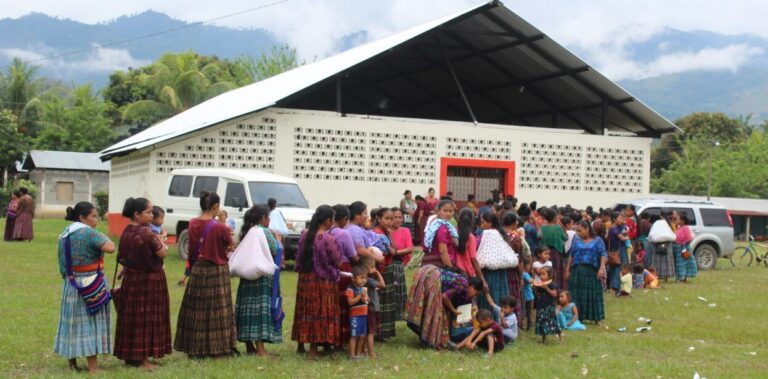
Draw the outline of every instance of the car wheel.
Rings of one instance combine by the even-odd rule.
[[[696,248],[695,253],[699,270],[710,270],[715,268],[717,261],[718,257],[717,250],[712,245],[708,244],[701,244]]]
[[[185,261],[188,259],[188,230],[183,230],[179,235],[177,239],[177,245],[180,258]]]

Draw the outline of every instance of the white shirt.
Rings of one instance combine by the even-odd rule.
[[[285,220],[281,212],[276,208],[270,212],[270,221],[269,228],[281,234],[281,235],[285,235],[290,234]]]

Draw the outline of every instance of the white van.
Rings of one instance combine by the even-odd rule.
[[[164,205],[166,209],[165,225],[171,235],[177,235],[179,254],[183,260],[187,258],[188,240],[187,231],[189,220],[200,215],[199,194],[204,190],[217,193],[221,198],[221,209],[226,211],[229,218],[235,219],[238,232],[246,211],[254,204],[267,204],[268,198],[275,198],[289,230],[289,234],[284,235],[285,255],[286,259],[294,259],[300,234],[308,224],[314,212],[310,209],[298,184],[291,178],[254,170],[232,169],[179,169],[171,172],[166,191]]]

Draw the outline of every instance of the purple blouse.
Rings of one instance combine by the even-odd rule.
[[[317,234],[313,242],[312,251],[312,272],[322,279],[337,282],[339,275],[339,267],[341,263],[341,255],[340,250],[334,238],[331,234],[326,232]],[[305,240],[307,232],[306,229],[302,234],[298,244],[298,250],[296,254],[296,271],[303,272],[301,265],[301,261],[304,250]]]
[[[354,245],[355,249],[360,248],[366,248],[370,246],[370,244],[367,244],[366,237],[366,230],[358,225],[350,223],[344,228],[349,234]]]
[[[334,237],[337,246],[341,254],[341,259],[342,263],[350,263],[353,259],[357,257],[357,253],[353,242],[350,234],[347,230],[334,226],[329,231],[330,235]]]

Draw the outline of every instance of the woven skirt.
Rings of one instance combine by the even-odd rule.
[[[230,354],[236,346],[236,335],[234,309],[232,302],[230,278],[228,265],[218,265],[206,260],[198,260],[192,267],[191,275],[187,284],[179,313],[174,348],[179,351],[187,353],[190,357],[212,357]]]
[[[659,279],[666,279],[676,275],[675,270],[674,255],[672,249],[672,243],[666,243],[662,245],[661,244],[649,243],[651,260],[649,267],[655,267],[657,275]],[[662,251],[660,246],[667,246]]]
[[[382,339],[390,338],[395,336],[395,321],[403,319],[403,309],[405,304],[406,296],[405,276],[404,269],[402,262],[394,261],[390,265],[386,266],[382,274],[386,285],[385,288],[380,290],[381,326],[379,334],[377,328],[377,338]]]
[[[110,354],[112,350],[112,339],[110,318],[111,306],[106,306],[93,316],[89,315],[84,301],[75,288],[70,284],[68,280],[64,280],[62,295],[60,317],[53,352],[67,359],[94,356],[101,354]],[[75,273],[75,280],[82,286],[85,277],[95,275],[96,271],[88,273]]]
[[[299,273],[296,296],[296,301],[291,339],[299,343],[324,344],[336,344],[339,337],[339,329],[340,309],[337,282],[320,278],[313,272],[308,273]]]
[[[340,321],[339,326],[339,337],[336,345],[340,347],[348,344],[351,336],[349,313],[349,307],[347,303],[345,292],[348,287],[351,283],[351,277],[342,275],[339,277],[338,286],[340,311],[339,318]],[[351,263],[342,263],[339,271],[347,272],[351,272]]]
[[[597,269],[593,265],[581,264],[573,267],[570,274],[569,286],[573,302],[577,305],[580,321],[601,321],[605,319],[603,288],[601,282],[598,278]]]
[[[450,335],[450,320],[442,302],[441,271],[436,265],[425,265],[416,272],[406,302],[404,318],[409,328],[417,334],[422,342],[431,347],[439,349],[448,343]]]
[[[500,299],[505,296],[509,295],[508,269],[491,270],[487,269],[482,269],[482,272],[489,288],[489,292],[491,297],[497,305],[500,304]],[[477,296],[476,300],[479,309],[485,309],[491,311],[493,311],[485,296]],[[495,320],[498,322],[501,320]]]
[[[166,279],[164,271],[153,273],[147,273],[127,270],[122,281],[118,305],[116,303],[117,315],[114,355],[119,359],[129,361],[141,361],[149,357],[159,358],[172,353],[169,296]]]
[[[516,266],[515,268],[508,269],[507,273],[509,288],[509,294],[513,297],[519,302],[523,298],[522,293],[522,275],[519,270]],[[518,320],[523,320],[523,314],[522,307],[518,306],[515,312]]]
[[[551,252],[550,256],[551,256],[553,279],[557,285],[558,289],[565,290],[567,289],[567,282],[565,279],[565,267],[567,263],[567,257],[563,257],[556,249],[552,248],[550,250]]]
[[[237,293],[235,310],[236,318],[237,340],[243,342],[257,342],[282,343],[282,336],[276,332],[272,316],[271,303],[273,280],[272,276],[266,276],[255,280],[240,279]]]
[[[559,334],[561,333],[559,326],[554,305],[538,308],[536,310],[536,324],[535,331],[536,335],[547,336],[545,335]]]
[[[33,229],[32,214],[25,212],[17,215],[14,225],[13,236],[13,240],[27,240],[31,241],[34,236]]]
[[[673,246],[673,250],[675,265],[675,276],[678,281],[684,280],[687,278],[693,278],[697,276],[698,269],[695,256],[692,253],[690,258],[686,260],[682,256],[682,252],[684,248],[688,248],[690,252],[690,247],[685,245],[680,245],[674,242]]]
[[[4,241],[12,241],[13,239],[13,234],[15,225],[15,221],[16,217],[15,216],[7,215],[4,232]]]

